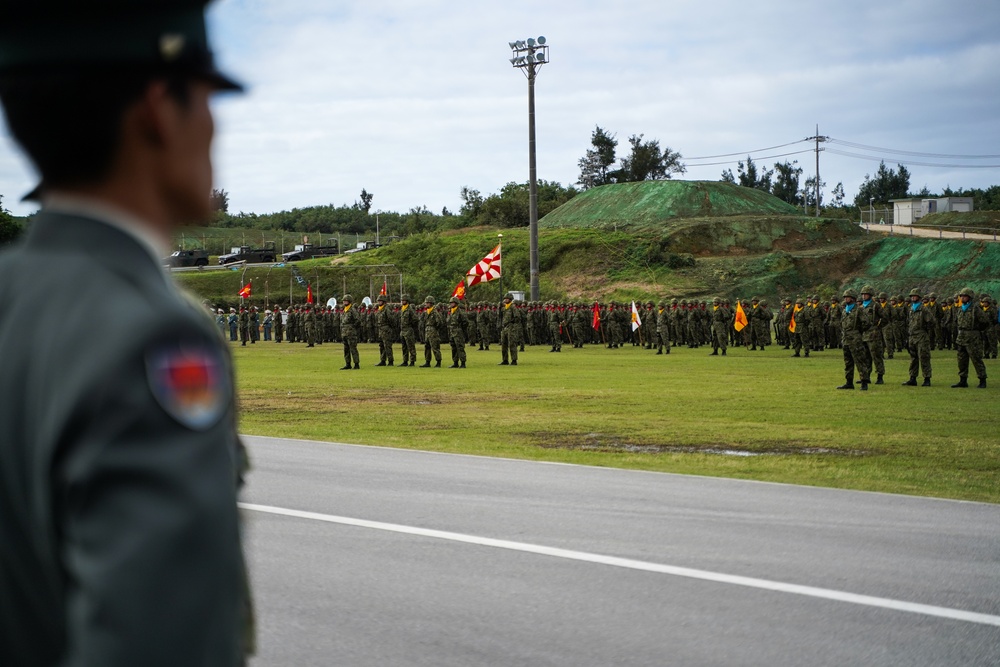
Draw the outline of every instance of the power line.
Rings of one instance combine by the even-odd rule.
[[[685,159],[691,160],[714,159],[723,157],[740,156],[745,156],[750,154],[768,151],[789,146],[806,141],[805,139],[775,146],[749,151],[743,151],[734,153],[708,156],[690,157]],[[768,158],[759,158],[763,160]],[[722,165],[727,163],[718,163]]]
[[[978,164],[974,165],[964,164],[949,164],[924,162],[905,160],[906,165],[946,168],[963,169],[993,169],[1000,168],[999,164]],[[827,148],[826,151],[832,154],[874,161],[884,162],[885,158],[881,156],[875,156],[853,153],[839,150],[832,148]]]
[[[757,157],[757,161],[789,156],[812,152],[812,148],[804,150],[768,156],[761,156]],[[693,165],[685,162],[685,166],[694,167],[712,166],[719,165],[733,164],[738,161],[729,160],[727,161],[714,162],[695,164]],[[733,153],[732,155],[746,155],[746,153]],[[802,143],[800,142],[791,142],[794,143]],[[793,144],[785,144],[786,146]],[[692,159],[699,159],[697,158],[689,158]]]
[[[846,141],[837,139],[827,139],[832,143],[841,144],[853,148],[864,150],[929,158],[956,159],[995,159],[1000,158],[1000,155],[970,155],[942,154],[918,152],[876,147]]]

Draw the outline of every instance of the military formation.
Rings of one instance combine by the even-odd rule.
[[[564,345],[577,348],[595,344],[613,350],[629,345],[669,355],[672,348],[711,347],[710,356],[726,356],[730,348],[741,347],[754,353],[775,345],[791,352],[791,358],[807,358],[813,353],[840,348],[844,357],[845,382],[838,390],[884,384],[885,360],[907,351],[911,360],[906,386],[931,386],[931,350],[955,350],[960,378],[955,388],[968,386],[969,365],[975,370],[981,388],[986,386],[985,358],[997,358],[999,324],[996,300],[967,288],[951,298],[912,289],[906,297],[879,292],[867,284],[860,291],[846,290],[840,298],[821,299],[819,295],[782,299],[773,310],[763,298],[695,300],[675,299],[637,304],[634,316],[631,302],[516,302],[508,292],[500,304],[485,302],[468,303],[456,297],[440,305],[432,295],[415,305],[405,293],[396,304],[383,295],[370,305],[355,305],[350,293],[343,296],[336,307],[302,304],[260,312],[254,305],[217,311],[216,321],[223,335],[244,345],[262,340],[312,345],[343,343],[346,370],[359,369],[358,343],[378,343],[380,366],[395,366],[394,345],[400,345],[403,368],[416,366],[418,344],[423,345],[423,368],[441,367],[443,344],[451,347],[451,368],[466,368],[466,346],[487,352],[491,345],[500,345],[502,366],[515,366],[525,346],[549,346],[549,352],[561,353]]]

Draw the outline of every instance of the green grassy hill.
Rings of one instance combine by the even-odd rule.
[[[575,228],[660,227],[677,219],[719,217],[746,215],[765,216],[802,215],[797,208],[765,192],[720,182],[666,180],[606,185],[583,192],[539,221],[540,228],[571,227]]]

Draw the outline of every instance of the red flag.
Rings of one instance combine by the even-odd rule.
[[[466,290],[465,285],[465,279],[460,280],[453,291],[452,296],[460,299],[464,299]]]
[[[238,294],[239,298],[250,298],[252,289],[251,287],[252,281],[241,288]]]
[[[388,296],[387,287],[387,283],[385,280],[382,287],[380,291],[380,295],[384,296]]]
[[[593,316],[592,323],[592,328],[599,331],[600,325],[600,310],[599,305],[596,301],[592,309]]]
[[[737,299],[737,306],[734,327],[737,332],[742,331],[748,324],[748,320],[742,306],[741,302]]]
[[[307,286],[307,303],[311,303],[310,304],[314,303],[314,299],[313,294],[311,287],[311,283],[310,282]]]
[[[501,277],[501,246],[499,243],[493,250],[467,272],[465,282],[470,286],[483,282],[487,282]]]

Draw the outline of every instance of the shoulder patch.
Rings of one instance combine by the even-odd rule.
[[[228,409],[232,400],[232,390],[231,381],[220,350],[206,342],[192,342],[184,343],[175,341],[154,346],[147,350],[146,357],[147,379],[153,395],[162,408],[174,419],[187,428],[198,431],[204,431],[217,424]]]

